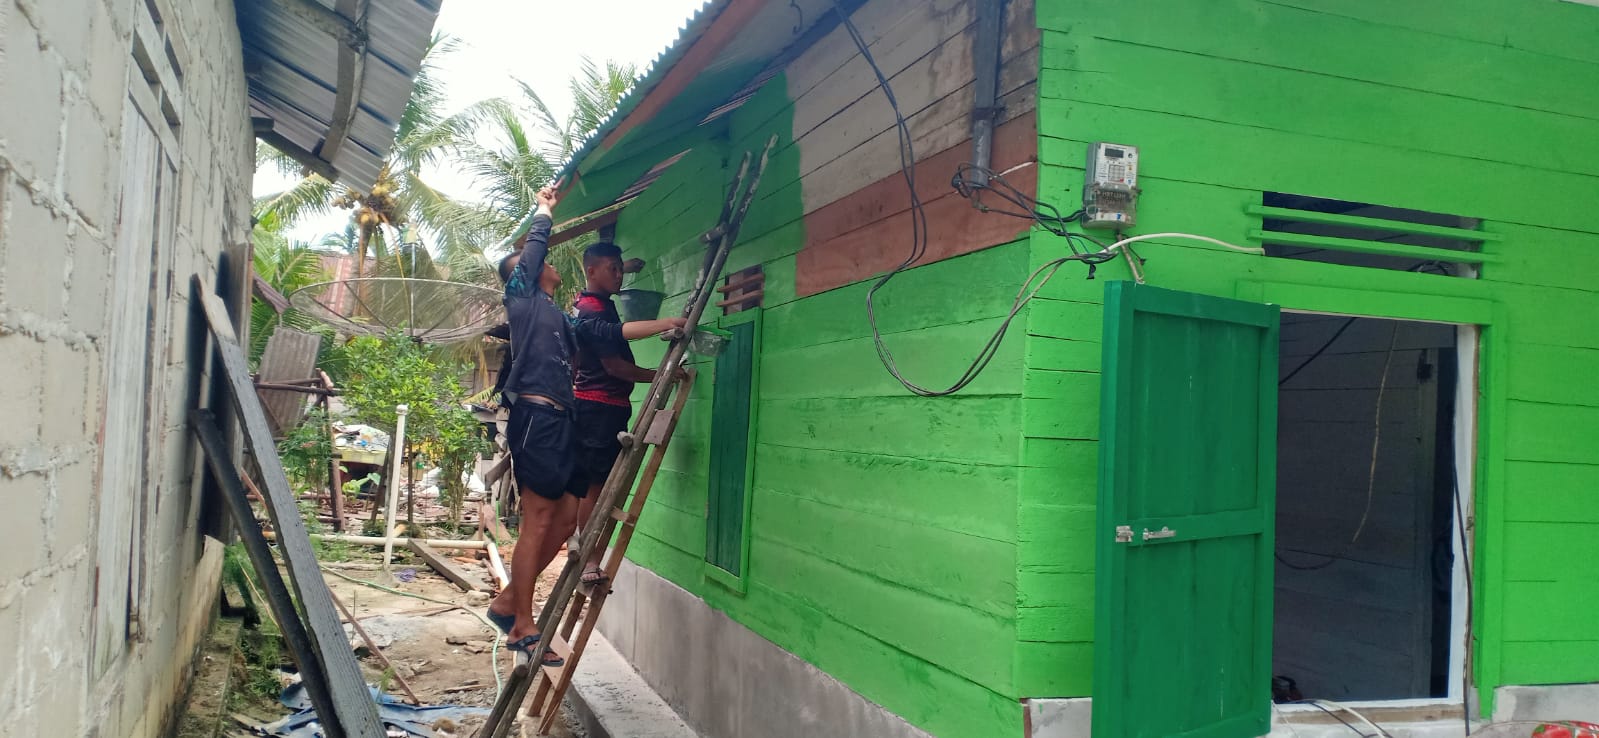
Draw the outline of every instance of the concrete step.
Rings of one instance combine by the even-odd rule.
[[[603,636],[596,632],[590,638],[577,669],[568,696],[574,712],[588,733],[588,738],[700,738],[658,694],[657,694]]]

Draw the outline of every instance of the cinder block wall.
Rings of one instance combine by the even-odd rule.
[[[183,417],[209,382],[202,365],[205,333],[189,307],[189,275],[216,285],[220,271],[237,268],[246,253],[253,147],[240,39],[231,0],[0,0],[0,712],[6,733],[19,736],[159,736],[180,694],[216,595],[221,550],[198,530],[203,504]],[[130,124],[161,130],[155,159],[169,170],[150,179],[158,193],[123,213],[126,184],[139,178],[126,154]],[[153,85],[134,60],[135,27],[154,29],[169,77]],[[106,439],[134,434],[144,440],[129,457],[105,462]],[[142,213],[149,236],[137,259],[118,243]],[[162,102],[180,123],[139,117],[138,98]],[[112,351],[113,315],[123,311],[133,351]],[[106,428],[107,407],[137,407],[137,421]],[[115,274],[129,275],[137,289],[116,300]],[[131,549],[119,556],[101,531],[118,531]],[[133,605],[103,602],[106,590],[124,589]],[[225,250],[235,254],[232,268],[222,263]]]

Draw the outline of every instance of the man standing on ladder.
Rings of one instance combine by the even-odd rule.
[[[510,584],[489,606],[488,616],[508,637],[508,649],[523,655],[534,651],[541,637],[531,608],[537,576],[555,559],[567,531],[575,524],[579,498],[588,492],[588,483],[577,468],[572,359],[578,335],[597,341],[634,340],[684,326],[684,318],[619,323],[570,317],[556,305],[552,296],[562,278],[546,260],[556,195],[552,186],[537,192],[538,208],[520,250],[506,257],[500,264],[514,360],[505,387],[504,404],[511,409],[506,431],[521,508],[521,528],[511,563]],[[560,658],[547,653],[545,663],[559,666]]]
[[[632,411],[631,397],[635,383],[653,383],[657,372],[637,365],[627,341],[594,339],[585,334],[579,337],[575,381],[578,466],[590,485],[580,504],[577,523],[581,525],[590,519],[601,490],[621,450],[619,434],[626,432]],[[620,248],[613,243],[602,241],[587,247],[583,258],[586,286],[578,295],[573,310],[578,319],[622,323],[611,297],[620,290],[624,274],[640,271],[645,263],[638,259],[623,262]],[[580,580],[586,591],[605,583],[607,578],[601,567],[605,547],[601,544],[590,553]]]

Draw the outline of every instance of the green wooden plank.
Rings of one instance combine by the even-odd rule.
[[[1599,196],[1599,178],[1529,168],[1516,165],[1325,138],[1199,119],[1174,113],[1143,111],[1084,102],[1040,99],[1039,118],[1070,122],[1043,135],[1076,140],[1139,140],[1142,160],[1161,162],[1150,175],[1249,189],[1285,192],[1581,231],[1599,231],[1599,214],[1584,205]],[[1538,198],[1506,200],[1494,193],[1506,191],[1538,192]],[[1067,158],[1050,158],[1040,148],[1047,161],[1074,163],[1083,157],[1079,150]],[[1495,188],[1476,188],[1474,182],[1496,181]],[[1430,182],[1429,187],[1414,187],[1418,178]],[[1274,152],[1269,158],[1258,155],[1261,150]]]
[[[1148,110],[1179,111],[1189,116],[1250,126],[1486,160],[1515,163],[1552,170],[1584,173],[1578,163],[1599,158],[1599,145],[1592,142],[1599,121],[1524,106],[1485,101],[1425,88],[1406,88],[1336,75],[1311,73],[1268,64],[1096,38],[1076,44],[1076,61],[1088,69],[1115,71],[1101,74],[1042,73],[1039,95],[1056,99],[1085,101]],[[1507,146],[1509,140],[1574,141],[1570,146],[1544,148]],[[1470,125],[1438,126],[1440,120],[1470,121]],[[1292,105],[1277,104],[1284,99],[1294,100]]]
[[[848,339],[765,354],[761,378],[764,398],[837,398],[905,395],[906,389],[885,370],[870,336]],[[945,386],[966,370],[979,348],[990,339],[1003,319],[994,317],[971,322],[937,326],[885,336],[897,363],[914,373],[915,381]],[[1022,356],[1025,337],[1012,330],[981,376],[963,391],[963,395],[1017,395],[1022,393]]]
[[[1504,542],[1500,557],[1506,580],[1566,582],[1574,583],[1592,581],[1591,573],[1583,568],[1570,566],[1572,561],[1586,556],[1585,552],[1592,549],[1594,540],[1599,536],[1599,524],[1580,522],[1506,522],[1504,526]]]
[[[1480,21],[1480,13],[1498,14],[1502,7],[1492,0],[1418,0],[1397,4],[1380,0],[1349,0],[1331,8],[1315,0],[1276,0],[1277,4],[1383,26],[1398,27],[1430,36],[1439,35],[1486,44],[1498,48],[1510,48],[1573,61],[1599,63],[1599,53],[1591,43],[1594,21],[1591,11],[1577,4],[1555,3],[1532,5],[1496,24],[1486,24]]]
[[[1504,239],[1502,234],[1489,231],[1455,228],[1402,221],[1305,210],[1299,210],[1253,204],[1245,208],[1246,213],[1267,218],[1337,225],[1383,231],[1436,236],[1469,241],[1497,242]]]
[[[1584,683],[1599,681],[1599,638],[1585,641],[1537,642],[1505,642],[1502,647],[1504,652],[1503,683],[1528,685]]]
[[[1015,657],[1017,689],[1020,693],[1034,698],[1067,697],[1086,697],[1094,694],[1092,686],[1092,669],[1094,646],[1090,643],[1024,642],[1016,643]]]
[[[1015,502],[1018,471],[1012,466],[968,464],[856,452],[791,448],[763,442],[757,446],[755,486],[758,495],[770,492],[808,499],[841,509],[915,525],[1001,541],[1013,540],[1016,528]]]
[[[1066,643],[1091,643],[1093,634],[1093,606],[1092,587],[1091,582],[1080,603],[1075,605],[1031,606],[1018,606],[1017,611],[1017,639],[1024,641]]]
[[[1017,581],[1018,597],[1017,604],[1019,608],[1040,608],[1055,607],[1076,608],[1083,617],[1092,617],[1093,595],[1094,573],[1091,568],[1085,571],[1061,571],[1061,567],[1024,565],[1018,570]],[[1092,640],[1091,631],[1080,638],[1073,640]]]
[[[1599,288],[1590,275],[1599,272],[1599,250],[1594,247],[1599,234],[1551,229],[1505,223],[1493,223],[1488,226],[1504,234],[1504,245],[1499,250],[1502,261],[1485,270],[1482,277],[1488,280],[1538,286],[1555,287],[1592,292]]]
[[[1010,307],[1018,285],[1025,279],[1026,241],[1020,241],[907,270],[876,294],[876,306],[879,328],[893,349],[895,333],[984,319],[1004,314]],[[867,283],[858,283],[765,310],[765,350],[774,352],[871,335],[863,310]]]
[[[1561,602],[1599,603],[1599,581],[1584,577],[1571,581],[1510,581],[1505,584],[1504,638],[1508,641],[1531,641],[1552,642],[1592,640],[1599,631],[1599,607],[1567,607],[1551,606]]]
[[[1088,341],[1098,344],[1102,334],[1103,306],[1096,303],[1043,299],[1032,300],[1029,306],[1027,329],[1029,335],[1067,340]]]
[[[758,570],[747,599],[748,605],[731,615],[758,632],[771,634],[771,639],[779,646],[843,681],[863,696],[937,736],[1014,736],[1021,732],[1022,713],[1015,698],[1003,696],[962,677],[924,661],[906,658],[902,651],[826,614],[808,603],[763,586]],[[1009,644],[996,641],[970,641],[971,648],[1007,649]],[[885,669],[882,664],[894,664],[893,669]]]
[[[1599,382],[1594,381],[1594,369],[1599,366],[1599,349],[1519,343],[1513,342],[1509,354],[1506,358],[1510,398],[1532,402],[1587,406],[1592,407],[1599,406]]]
[[[1250,291],[1263,301],[1290,309],[1312,312],[1389,317],[1403,319],[1470,324],[1488,324],[1494,320],[1495,305],[1482,299],[1399,292],[1371,289],[1360,291],[1347,288],[1311,284],[1261,283],[1240,281],[1239,288],[1241,297]]]
[[[758,536],[753,542],[752,555],[762,566],[753,576],[764,585],[772,587],[909,654],[1003,694],[1011,693],[1011,665],[1005,649],[988,647],[1015,640],[1013,622],[958,605],[878,577],[867,560],[853,567],[844,567]],[[962,648],[949,648],[951,642],[964,644]]]
[[[1010,397],[963,397],[958,395],[935,403],[915,397],[836,399],[764,400],[760,403],[762,441],[791,447],[862,452],[910,458],[1003,465],[1014,464],[1018,455],[1021,432],[1021,399]]]
[[[1022,464],[1027,470],[1037,469],[1055,473],[1059,470],[1069,470],[1077,474],[1086,468],[1091,479],[1094,472],[1090,467],[1085,467],[1084,462],[1096,460],[1099,454],[1099,444],[1095,441],[1075,441],[1059,439],[1024,438]]]
[[[1464,251],[1354,239],[1259,230],[1248,231],[1247,237],[1256,243],[1305,246],[1331,250],[1473,264],[1498,262],[1499,257],[1491,253]]]
[[[1599,447],[1595,446],[1594,439],[1599,437],[1599,407],[1591,407],[1510,401],[1507,410],[1507,459],[1522,461],[1547,461],[1584,464],[1599,463]]]
[[[1009,541],[997,541],[865,514],[787,495],[773,493],[760,495],[755,519],[759,536],[844,567],[867,570],[875,576],[946,601],[1003,618],[1011,615],[1016,602],[1016,545]]]
[[[1512,461],[1505,465],[1506,495],[1504,516],[1507,521],[1539,523],[1580,523],[1599,524],[1599,464],[1576,464]]]
[[[1029,336],[1026,341],[1025,356],[1025,364],[1030,369],[1047,369],[1063,371],[1099,372],[1102,348],[1098,341],[1062,339],[1058,339],[1045,336]]]
[[[1074,49],[1080,45],[1081,29],[1091,29],[1094,37],[1181,51],[1195,57],[1213,57],[1368,82],[1404,90],[1421,90],[1592,119],[1599,118],[1599,100],[1590,94],[1573,94],[1572,90],[1586,90],[1593,71],[1590,64],[1549,54],[1542,44],[1522,49],[1509,48],[1497,39],[1490,43],[1452,39],[1438,34],[1369,23],[1324,12],[1309,12],[1274,2],[1233,2],[1220,6],[1200,6],[1175,0],[1162,0],[1133,7],[1110,0],[1094,0],[1077,3],[1038,3],[1038,23],[1044,32],[1043,48]],[[1504,17],[1497,8],[1479,7],[1468,12],[1452,5],[1447,15],[1484,26],[1499,26],[1485,19]],[[1567,31],[1590,40],[1595,23],[1574,18]],[[1071,67],[1075,59],[1055,53],[1046,63]],[[1428,23],[1436,15],[1417,10],[1412,17],[1416,23]],[[1560,3],[1546,3],[1527,9],[1530,16]],[[1410,4],[1394,9],[1410,16]],[[1103,72],[1102,67],[1079,67]]]
[[[1599,349],[1599,328],[1579,317],[1599,314],[1599,294],[1585,291],[1511,284],[1498,284],[1494,289],[1496,296],[1502,303],[1506,324],[1513,329],[1515,343],[1535,344]],[[1559,263],[1550,263],[1550,269],[1560,269]]]
[[[1027,502],[1020,506],[1017,539],[1025,555],[1020,558],[1024,564],[1036,568],[1046,566],[1052,571],[1067,573],[1088,573],[1094,570],[1093,543],[1095,539],[1094,506],[1081,504],[1054,504]],[[1024,592],[1020,595],[1024,601],[1033,602],[1035,597],[1049,597],[1047,593]]]

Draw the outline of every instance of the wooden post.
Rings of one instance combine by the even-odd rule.
[[[390,571],[398,497],[398,487],[400,476],[400,467],[404,462],[403,445],[408,405],[396,405],[397,422],[396,433],[390,444],[390,451],[395,457],[386,508],[385,523],[385,538],[383,564],[383,569],[386,573]]]

